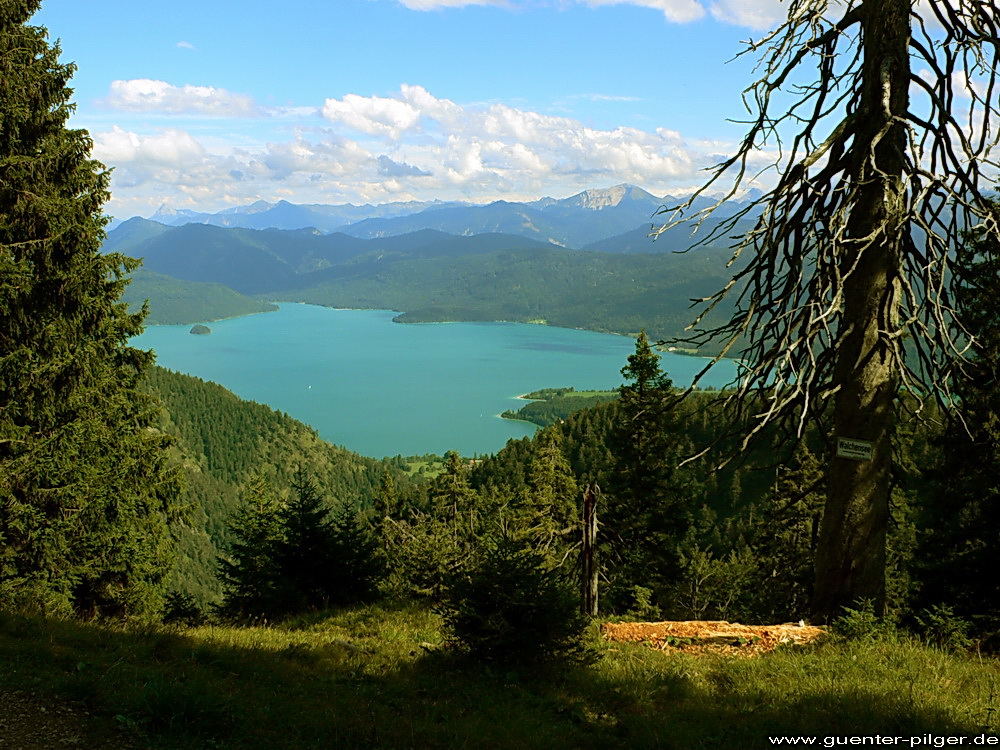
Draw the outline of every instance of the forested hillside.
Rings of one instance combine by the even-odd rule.
[[[183,281],[140,268],[133,272],[130,283],[121,298],[137,312],[145,302],[150,301],[149,313],[145,320],[146,325],[203,323],[222,319],[275,310],[275,305],[242,295],[221,284]]]
[[[242,489],[254,473],[263,472],[279,490],[288,488],[299,470],[311,476],[328,499],[356,503],[359,508],[370,508],[374,494],[387,474],[403,488],[409,483],[399,461],[369,459],[320,440],[313,429],[265,405],[241,400],[221,386],[155,366],[146,374],[142,389],[163,403],[157,428],[174,438],[171,460],[182,467],[184,478],[183,502],[187,511],[184,522],[174,527],[178,545],[178,562],[169,582],[171,588],[194,596],[201,605],[219,600],[220,588],[216,578],[217,558],[230,538],[227,529]]]
[[[494,321],[544,322],[551,325],[633,334],[644,328],[657,339],[680,338],[693,319],[691,301],[711,294],[725,284],[731,251],[723,246],[703,247],[689,253],[671,252],[686,247],[691,238],[679,230],[653,242],[645,229],[603,242],[599,250],[572,250],[508,234],[451,235],[425,228],[409,234],[368,239],[306,230],[295,231],[232,229],[196,224],[172,228],[135,218],[113,231],[104,246],[143,256],[145,265],[127,299],[135,303],[150,298],[151,322],[199,322],[251,310],[253,306],[235,292],[263,300],[300,302],[337,307],[393,309],[400,311],[399,322]],[[728,301],[705,320],[706,324],[723,320],[730,310]],[[163,274],[189,283],[171,282]],[[212,283],[193,288],[191,282]]]

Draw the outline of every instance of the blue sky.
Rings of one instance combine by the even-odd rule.
[[[137,0],[45,0],[34,20],[62,42],[63,60],[76,62],[74,126],[90,130],[97,158],[115,168],[109,212],[119,217],[151,214],[160,205],[210,211],[259,200],[307,203],[358,203],[416,199],[515,200],[570,195],[583,189],[632,182],[658,195],[684,192],[704,180],[704,169],[733,149],[743,130],[726,119],[743,117],[740,93],[752,80],[752,59],[731,61],[747,37],[757,38],[781,16],[778,0],[288,0],[281,1],[175,0],[168,4]]]

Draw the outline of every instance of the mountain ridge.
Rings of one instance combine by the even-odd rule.
[[[457,201],[404,201],[381,204],[293,204],[286,201],[271,203],[260,201],[244,206],[231,207],[215,213],[206,213],[162,207],[148,219],[169,226],[197,223],[230,228],[261,229],[293,229],[314,228],[323,233],[337,232],[365,239],[402,235],[421,229],[430,228],[456,235],[505,233],[574,248],[609,238],[643,225],[651,229],[659,222],[658,215],[666,207],[678,205],[687,199],[669,195],[657,196],[636,185],[623,183],[607,188],[591,188],[564,198],[546,197],[531,201],[496,200],[488,203]],[[732,200],[720,207],[716,216],[721,218],[745,207],[746,201]],[[715,202],[712,198],[698,197],[692,210],[705,208]]]

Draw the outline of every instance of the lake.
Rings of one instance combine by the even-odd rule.
[[[157,364],[221,384],[243,398],[264,403],[314,427],[325,440],[368,456],[416,455],[454,450],[465,456],[494,453],[510,439],[534,434],[535,425],[499,418],[500,412],[524,405],[516,396],[541,388],[571,386],[577,389],[614,389],[622,383],[620,372],[634,348],[634,340],[623,336],[520,323],[461,323],[393,324],[394,312],[379,310],[341,310],[301,304],[282,304],[279,311],[210,323],[210,335],[191,335],[189,325],[151,326],[131,343],[157,351]],[[663,366],[676,385],[688,384],[705,360],[664,353]],[[735,364],[723,361],[701,383],[720,387],[733,379]]]

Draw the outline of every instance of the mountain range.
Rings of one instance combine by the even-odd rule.
[[[643,328],[656,338],[676,338],[691,320],[690,301],[710,295],[727,281],[732,270],[725,267],[732,254],[724,241],[683,253],[692,243],[690,227],[675,227],[654,240],[649,236],[655,212],[666,202],[634,186],[623,185],[605,190],[590,190],[563,200],[544,199],[530,203],[497,202],[484,206],[453,204],[407,204],[414,213],[402,214],[404,203],[379,208],[383,212],[330,232],[314,226],[294,228],[219,226],[216,222],[315,215],[318,210],[345,208],[262,204],[200,217],[207,220],[173,225],[137,217],[123,222],[109,233],[103,248],[142,258],[145,268],[135,276],[127,298],[134,305],[150,299],[150,323],[197,322],[264,309],[269,302],[305,302],[337,307],[383,308],[401,311],[399,321],[501,320],[537,322],[632,334]],[[718,212],[725,217],[747,206],[733,201]]]
[[[170,227],[194,223],[230,228],[261,229],[314,229],[324,233],[337,232],[364,239],[401,235],[424,229],[434,229],[454,235],[493,233],[509,234],[573,248],[578,248],[641,227],[649,228],[662,222],[657,214],[662,208],[680,205],[686,198],[667,195],[658,197],[634,185],[622,184],[610,188],[587,190],[564,199],[545,198],[527,202],[496,201],[485,205],[454,201],[396,202],[377,205],[331,205],[258,202],[213,213],[161,208],[149,218],[154,222]],[[716,219],[728,216],[746,205],[745,201],[729,201],[716,212]],[[698,210],[712,204],[713,198],[700,197],[691,209]],[[749,193],[745,200],[755,198],[757,193]]]

